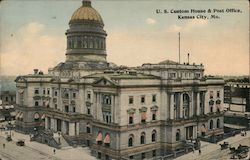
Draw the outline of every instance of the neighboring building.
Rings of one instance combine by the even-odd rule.
[[[14,77],[8,76],[1,76],[0,94],[0,121],[2,121],[13,120],[15,117],[15,111],[14,107],[16,103],[16,90],[14,81]]]
[[[71,145],[83,143],[90,147],[93,155],[100,159],[119,159],[123,158],[136,159],[148,158],[165,155],[174,150],[185,147],[185,141],[197,138],[201,136],[208,137],[212,135],[223,134],[223,94],[224,80],[217,78],[204,76],[204,66],[198,65],[180,64],[169,60],[158,64],[145,64],[136,68],[119,67],[106,61],[106,33],[103,29],[104,25],[100,15],[91,5],[90,1],[84,0],[81,7],[74,12],[69,23],[70,28],[66,31],[67,43],[66,61],[50,69],[48,74],[44,74],[35,69],[33,74],[17,77],[17,118],[16,125],[18,130],[27,133],[39,130],[41,134],[36,134],[38,140],[49,144],[65,144],[64,140]],[[53,134],[49,134],[50,131],[62,133],[61,143],[57,143],[58,139]],[[45,132],[41,131],[45,126]]]
[[[249,100],[250,94],[250,84],[248,83],[241,83],[229,82],[225,85],[224,90],[224,99],[225,107],[228,111],[225,113],[225,117],[224,121],[225,123],[225,127],[230,130],[231,129],[243,129],[250,128],[250,98]]]

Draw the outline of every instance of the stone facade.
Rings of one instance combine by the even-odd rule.
[[[17,85],[17,108],[19,113],[16,121],[17,128],[25,132],[40,130],[49,130],[53,132],[60,132],[65,139],[71,144],[79,144],[83,143],[90,147],[93,155],[100,159],[120,159],[124,158],[135,159],[151,158],[152,157],[165,155],[170,152],[184,146],[186,140],[198,139],[197,137],[214,135],[223,133],[223,92],[224,80],[211,77],[204,77],[204,68],[202,65],[174,64],[168,62],[157,64],[145,64],[136,68],[129,68],[119,67],[106,62],[106,56],[105,47],[98,51],[98,44],[95,48],[89,48],[85,51],[84,46],[77,50],[70,48],[66,53],[68,57],[66,61],[49,70],[49,74],[46,75],[34,69],[34,74],[21,76],[16,79]],[[102,29],[103,23],[98,14],[94,14],[98,17],[89,20],[87,15],[82,20],[78,10],[73,14],[74,20],[70,20],[70,30],[75,27],[79,29],[79,35],[74,33],[76,37],[81,35],[98,36],[102,36],[104,45],[106,34]],[[87,8],[92,6],[89,1],[83,1],[83,6],[78,9],[88,14]],[[86,30],[87,25],[91,25],[90,29],[96,29],[98,33]],[[72,34],[71,31],[67,31],[67,37]],[[75,19],[78,19],[77,24]]]

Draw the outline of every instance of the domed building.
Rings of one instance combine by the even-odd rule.
[[[83,0],[81,6],[73,14],[69,22],[69,28],[66,32],[67,41],[66,60],[51,68],[47,75],[35,68],[33,74],[18,76],[16,80],[17,91],[16,96],[17,101],[16,129],[21,132],[33,135],[31,139],[58,148],[63,148],[68,146],[83,145],[89,146],[92,154],[99,159],[139,159],[172,156],[178,155],[179,151],[188,151],[193,147],[194,143],[185,143],[189,140],[199,142],[199,138],[216,140],[217,135],[223,134],[223,93],[224,81],[218,78],[204,76],[204,66],[186,63],[182,64],[169,60],[156,64],[147,63],[135,68],[114,65],[106,60],[106,33],[101,15],[93,8],[89,0]]]

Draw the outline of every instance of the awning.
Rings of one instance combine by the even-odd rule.
[[[41,119],[45,119],[46,115],[44,113],[41,117]]]
[[[37,113],[34,114],[34,119],[39,119],[40,117],[41,116]]]
[[[141,118],[142,120],[146,120],[147,116],[146,118],[146,112],[141,112]]]
[[[102,134],[103,133],[99,132],[97,137],[96,140],[97,141],[102,141]]]
[[[106,134],[104,141],[104,143],[109,144],[110,142],[110,135],[108,134]]]
[[[3,106],[0,106],[0,109],[3,109]]]
[[[246,126],[242,126],[233,124],[228,124],[224,123],[224,127],[236,129],[243,129],[248,128]]]
[[[11,105],[10,108],[14,108],[14,105]]]
[[[7,105],[3,107],[6,109],[10,109],[10,106]]]

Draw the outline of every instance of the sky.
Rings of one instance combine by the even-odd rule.
[[[160,0],[92,0],[92,5],[101,15],[105,25],[104,28],[108,34],[107,39],[107,60],[118,65],[135,66],[139,66],[145,63],[158,63],[167,59],[178,61],[178,33],[181,33],[180,49],[181,63],[187,62],[187,53],[190,53],[190,64],[204,64],[206,74],[215,75],[249,75],[249,4],[247,0],[176,0],[178,1],[170,0],[166,1]],[[65,60],[66,44],[66,39],[65,32],[68,28],[68,23],[73,12],[81,6],[81,0],[2,0],[0,3],[0,73],[3,75],[20,75],[32,73],[35,67],[45,72],[50,68]],[[155,13],[158,9],[162,11],[181,10],[206,10],[206,13],[197,14],[197,13],[180,14],[176,13]],[[209,19],[178,19],[178,15],[185,16],[194,16],[201,15],[209,17]],[[208,9],[224,10],[224,13],[207,13]],[[216,19],[211,19],[211,15],[216,15],[221,18]],[[239,9],[241,12],[232,12],[232,9]]]

